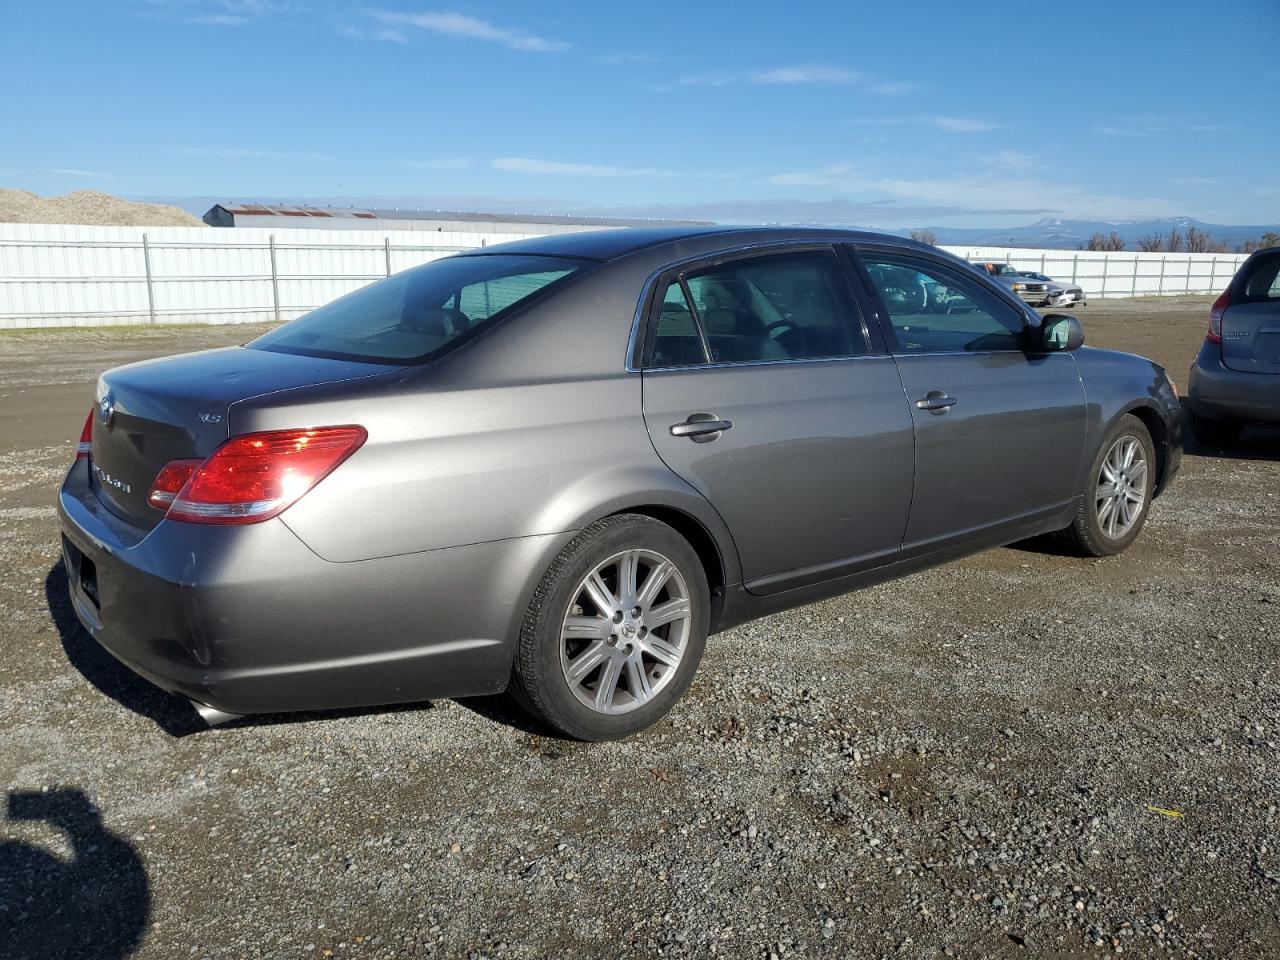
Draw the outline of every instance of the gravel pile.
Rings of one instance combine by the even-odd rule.
[[[141,958],[538,958],[1169,957],[1277,957],[1280,946],[1280,431],[1250,431],[1231,456],[1196,448],[1130,553],[1099,562],[1021,548],[999,549],[900,581],[765,619],[712,638],[696,682],[665,722],[626,743],[583,745],[550,738],[501,699],[446,701],[406,708],[259,719],[212,731],[199,730],[188,708],[127,673],[77,628],[67,602],[50,499],[88,408],[95,366],[243,340],[242,327],[83,336],[78,332],[0,338],[0,643],[0,783],[11,798],[0,846],[0,955],[22,957],[137,956]],[[1208,303],[1090,308],[1084,319],[1093,343],[1195,346]],[[89,921],[74,907],[93,895],[110,907]],[[43,804],[63,815],[23,819],[18,809]],[[97,954],[75,939],[90,930]]]
[[[0,222],[23,223],[146,226],[206,226],[200,219],[175,206],[133,202],[97,191],[79,190],[61,196],[44,198],[23,190],[0,188]]]

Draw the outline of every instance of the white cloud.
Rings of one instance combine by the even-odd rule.
[[[895,117],[867,118],[855,118],[847,122],[860,125],[883,126],[930,126],[947,132],[958,133],[972,133],[985,132],[998,129],[996,124],[978,119],[950,116],[897,116]]]
[[[497,43],[515,50],[538,52],[553,52],[567,49],[570,45],[566,42],[539,36],[514,28],[500,27],[482,19],[454,12],[405,13],[380,9],[371,9],[368,14],[381,22],[394,27],[414,27],[445,35],[463,37]]]
[[[1033,155],[1020,151],[1009,149],[1004,149],[993,153],[981,154],[977,157],[986,165],[994,168],[1016,172],[1026,172],[1036,167],[1036,159]]]
[[[490,165],[493,169],[505,172],[533,175],[590,177],[595,178],[666,178],[680,176],[676,171],[648,168],[630,168],[583,163],[549,161],[518,157],[505,157],[492,160]]]
[[[967,118],[947,116],[936,116],[925,119],[934,126],[945,131],[959,133],[972,133],[989,131],[997,128],[995,124],[984,121]]]
[[[248,17],[234,14],[208,14],[200,15],[189,18],[188,22],[200,25],[233,26],[239,26],[248,22]]]
[[[115,179],[115,175],[82,169],[72,168],[54,168],[49,171],[51,173],[75,178],[105,180]]]
[[[1099,135],[1121,137],[1140,137],[1167,134],[1208,133],[1220,132],[1230,128],[1214,124],[1167,117],[1156,115],[1139,115],[1125,118],[1115,122],[1094,127],[1093,132]]]
[[[783,85],[806,84],[846,84],[859,82],[866,79],[864,75],[844,68],[810,64],[779,67],[755,73],[751,76],[752,82],[763,84],[779,84]]]
[[[682,86],[725,87],[735,82],[735,78],[732,74],[725,72],[705,72],[680,77],[657,88],[664,90]]]
[[[1169,216],[1178,213],[1169,201],[1156,198],[1135,198],[1095,193],[1076,184],[1050,182],[1039,179],[992,174],[951,178],[911,179],[865,175],[849,164],[842,163],[811,170],[776,174],[768,179],[775,185],[809,187],[866,197],[889,197],[896,200],[989,210],[1011,210],[1038,209],[1056,211],[1066,216],[1112,218]]]

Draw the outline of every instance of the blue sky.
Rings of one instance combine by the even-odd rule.
[[[825,219],[870,225],[1006,225],[1048,217],[1126,218],[1185,215],[1217,223],[1280,223],[1280,4],[1273,0],[1203,2],[929,3],[451,2],[280,0],[107,0],[82,2],[0,2],[0,75],[6,89],[0,184],[51,194],[87,187],[130,196],[276,200],[295,197],[394,198],[403,203],[556,212],[702,215],[739,220]]]

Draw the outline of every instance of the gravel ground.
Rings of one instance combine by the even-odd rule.
[[[1109,953],[1197,957],[1280,956],[1280,433],[1253,430],[1230,456],[1194,448],[1133,550],[1120,558],[1086,562],[1019,548],[999,549],[910,578],[759,621],[713,638],[691,692],[656,729],[621,744],[582,745],[547,737],[500,698],[301,717],[274,717],[203,732],[187,708],[120,669],[78,629],[65,601],[52,498],[87,409],[95,373],[116,362],[243,340],[245,327],[189,330],[51,332],[0,336],[0,775],[10,802],[0,826],[0,954],[22,957],[514,957],[1086,957]],[[1091,342],[1145,352],[1169,366],[1180,384],[1203,331],[1206,300],[1096,304],[1083,312]]]

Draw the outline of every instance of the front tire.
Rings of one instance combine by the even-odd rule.
[[[1210,419],[1192,414],[1190,420],[1192,432],[1197,442],[1206,447],[1217,449],[1229,448],[1238,441],[1244,429],[1244,424],[1238,421],[1226,419]]]
[[[688,687],[703,653],[709,625],[709,590],[702,566],[693,548],[673,528],[644,515],[622,514],[605,518],[583,529],[558,556],[540,582],[526,614],[513,667],[511,689],[524,707],[559,732],[580,740],[597,741],[624,738],[659,721]]]
[[[1146,425],[1134,415],[1124,415],[1105,438],[1084,479],[1083,487],[1077,498],[1077,516],[1071,525],[1057,534],[1058,542],[1069,551],[1084,556],[1100,557],[1119,554],[1129,547],[1144,526],[1154,492],[1157,466],[1154,444]]]

